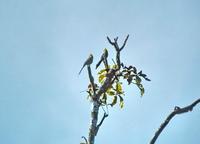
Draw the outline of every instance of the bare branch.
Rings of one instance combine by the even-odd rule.
[[[86,144],[88,144],[88,142],[86,138],[84,137],[86,136],[82,136],[83,140],[84,139]]]
[[[120,51],[124,48],[129,37],[129,34],[128,34],[121,48],[120,47]]]
[[[121,66],[120,55],[121,50],[124,48],[129,37],[129,36],[128,34],[121,48],[120,49],[118,44],[117,40],[118,42],[118,37],[114,38],[114,42],[111,41],[109,37],[107,37],[109,43],[114,46],[114,47],[116,51],[116,60],[118,68],[118,70],[119,70]]]
[[[118,39],[118,37],[114,38],[115,43],[117,43]]]
[[[190,105],[185,107],[181,108],[177,106],[174,108],[174,109],[168,116],[165,120],[160,126],[158,130],[156,132],[153,138],[151,139],[150,144],[154,144],[157,139],[163,130],[174,116],[178,114],[182,114],[193,110],[194,107],[199,103],[200,103],[200,99],[198,99]]]
[[[114,45],[114,41],[113,43],[107,35],[107,38],[108,42],[112,45]]]
[[[96,130],[96,136],[97,134],[99,129],[103,122],[106,117],[108,117],[108,113],[107,115],[104,111],[104,115],[99,124],[97,125]]]

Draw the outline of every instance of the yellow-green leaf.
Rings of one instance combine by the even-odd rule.
[[[140,90],[141,96],[143,96],[145,91],[145,90],[142,84],[136,84]]]
[[[128,72],[127,74],[126,72],[123,77],[125,79],[127,79],[129,76]]]
[[[142,95],[143,97],[145,90],[143,87],[141,90],[140,88],[141,93],[141,97]]]
[[[105,104],[107,104],[107,96],[104,92],[101,98],[101,101]]]
[[[107,71],[105,70],[107,69],[103,69],[98,72],[99,75]]]
[[[99,83],[102,83],[104,78],[105,78],[105,74],[101,74],[103,75],[100,75],[98,81],[99,79]]]
[[[111,104],[111,106],[114,106],[117,102],[117,96],[115,96],[114,95],[113,100]]]
[[[107,94],[111,96],[115,95],[115,92],[110,90],[106,92]]]
[[[122,87],[121,83],[117,82],[116,85],[116,90],[118,94],[122,94],[123,93],[122,88]]]
[[[139,84],[141,83],[141,78],[140,77],[136,75],[136,83]]]
[[[111,67],[114,69],[116,69],[118,66],[116,64]]]

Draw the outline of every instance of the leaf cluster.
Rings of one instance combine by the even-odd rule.
[[[122,67],[123,69],[120,75],[127,81],[128,85],[133,84],[135,84],[140,90],[141,96],[143,96],[145,91],[145,90],[142,84],[142,77],[145,80],[149,81],[151,80],[147,77],[148,76],[141,71],[143,70],[141,70],[138,72],[137,68],[133,66],[124,66],[122,63]]]
[[[115,76],[115,78],[112,84],[107,90],[106,92],[101,95],[100,99],[100,103],[103,105],[108,105],[112,106],[116,105],[119,100],[119,104],[120,108],[123,108],[124,106],[124,101],[123,97],[125,94],[125,93],[122,86],[122,84],[123,86],[122,79],[126,81],[127,81],[128,85],[133,84],[134,84],[139,88],[141,96],[143,96],[145,91],[145,90],[142,84],[142,79],[149,81],[150,81],[146,74],[145,74],[141,71],[138,72],[137,68],[133,66],[124,66],[122,63],[122,66],[120,70],[116,71]],[[98,73],[98,79],[99,85],[102,85],[106,79],[109,69],[101,69]],[[88,90],[87,90],[89,97],[91,97],[93,93],[93,89],[91,84],[88,85]],[[95,84],[95,91],[99,90],[99,88],[98,84]],[[113,65],[108,67],[111,68],[116,69],[117,67],[117,65]]]

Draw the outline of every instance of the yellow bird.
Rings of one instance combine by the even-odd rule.
[[[91,53],[88,58],[83,65],[79,73],[79,76],[81,72],[86,65],[88,66],[92,64],[93,60],[93,55]]]

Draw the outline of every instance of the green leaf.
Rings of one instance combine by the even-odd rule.
[[[142,73],[142,74],[139,75],[142,76],[144,78],[148,77],[147,76],[147,75]]]
[[[115,96],[114,95],[113,100],[111,104],[111,106],[114,106],[117,102],[117,96]]]
[[[142,70],[137,74],[141,75],[142,74]]]
[[[129,75],[129,76],[127,80],[128,84],[131,84],[133,79],[133,75]]]
[[[137,74],[137,70],[136,67],[133,67],[133,73]]]
[[[141,83],[141,78],[140,77],[136,75],[136,83],[139,84]]]
[[[140,88],[141,93],[141,97],[142,95],[143,97],[145,90],[143,87],[141,90]]]
[[[115,63],[112,67],[114,69],[116,69],[118,67]]]
[[[143,73],[142,74],[142,70],[137,74],[140,76],[144,78],[145,80],[150,81],[151,81],[148,77],[147,79],[147,75]]]
[[[105,104],[107,104],[107,96],[104,92],[103,95],[101,97],[101,102]]]
[[[111,96],[115,95],[115,92],[110,90],[106,92],[107,94]]]
[[[145,80],[150,81],[152,81],[148,78],[145,78]]]
[[[128,69],[128,70],[133,69],[133,66],[129,66]]]
[[[123,98],[119,95],[118,95],[120,99],[120,103],[118,104],[120,104],[120,108],[123,108],[124,106],[124,102]]]
[[[122,72],[123,73],[127,72],[127,69],[123,69]]]
[[[125,79],[127,79],[129,77],[129,73],[128,72],[124,74],[123,77]]]
[[[142,84],[136,84],[140,90],[141,96],[143,96],[145,91],[145,90]]]

